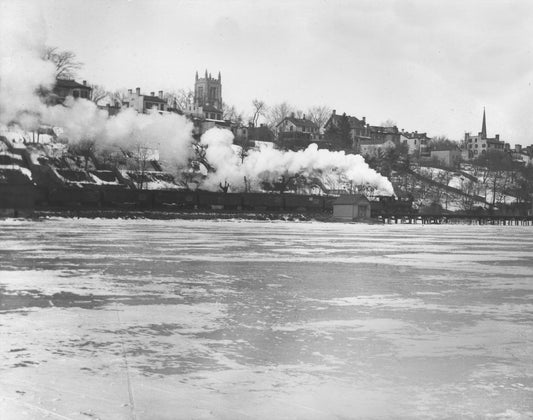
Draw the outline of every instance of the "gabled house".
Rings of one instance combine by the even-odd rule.
[[[82,84],[79,83],[74,80],[66,79],[57,79],[52,91],[53,97],[48,101],[56,104],[63,103],[67,97],[80,98],[90,100],[91,96],[92,88],[88,86],[86,81],[84,80]]]
[[[389,127],[379,126],[369,126],[369,131],[371,140],[377,143],[384,143],[390,141],[397,145],[400,143],[400,132],[396,126]]]
[[[332,143],[340,143],[341,146],[346,146],[346,140],[351,144],[347,145],[352,149],[359,152],[361,142],[364,141],[370,140],[370,133],[368,124],[366,122],[366,118],[362,117],[361,119],[345,114],[340,115],[336,113],[336,110],[332,110],[332,114],[325,124],[324,127],[325,136],[326,140]],[[348,139],[340,139],[343,135],[348,135]]]
[[[293,112],[290,117],[285,117],[282,121],[277,124],[276,128],[279,133],[287,133],[290,138],[290,134],[299,133],[305,134],[302,136],[310,140],[313,140],[319,137],[318,136],[319,130],[317,125],[312,121],[305,118],[305,114],[302,118],[296,118]]]
[[[290,117],[285,117],[282,121],[277,124],[276,129],[278,136],[278,142],[283,146],[294,149],[304,148],[314,141],[319,140],[319,127],[312,121],[305,118],[305,114],[302,118],[296,118],[293,112]]]

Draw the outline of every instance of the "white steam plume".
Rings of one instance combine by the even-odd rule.
[[[27,128],[32,128],[37,122],[35,115],[39,113],[43,105],[35,92],[41,87],[51,88],[55,80],[53,64],[42,60],[42,55],[45,49],[45,39],[44,22],[35,8],[24,2],[7,1],[0,4],[0,123],[6,124],[15,121]]]
[[[220,184],[229,183],[232,190],[236,191],[245,189],[245,178],[252,183],[253,188],[258,189],[263,181],[273,181],[282,176],[292,176],[300,174],[306,177],[316,177],[331,185],[331,177],[336,178],[334,181],[335,187],[349,184],[374,189],[377,194],[390,195],[394,193],[392,185],[388,179],[369,167],[362,156],[358,155],[346,154],[342,151],[336,152],[318,148],[316,144],[312,144],[305,150],[295,152],[264,148],[259,150],[251,150],[242,161],[232,146],[233,134],[227,130],[213,128],[205,133],[201,139],[201,143],[206,146],[206,159],[216,172],[210,172],[201,187],[211,190],[217,190]]]
[[[74,143],[85,140],[95,140],[100,148],[115,145],[127,150],[133,150],[138,147],[146,147],[157,149],[166,161],[170,161],[180,167],[186,164],[191,153],[191,135],[193,127],[192,123],[182,116],[175,114],[160,114],[156,112],[145,114],[139,114],[131,108],[126,109],[114,116],[108,117],[107,112],[99,109],[94,103],[86,100],[68,98],[64,106],[49,107],[43,110],[43,119],[49,124],[62,127],[70,143]]]
[[[110,117],[89,100],[68,98],[64,105],[46,106],[38,94],[40,88],[51,89],[55,82],[55,69],[53,64],[42,59],[46,41],[44,21],[35,9],[22,2],[8,2],[0,3],[0,124],[16,123],[24,129],[33,131],[40,124],[44,124],[61,127],[69,143],[74,143],[84,140],[94,141],[97,147],[105,148],[113,144],[127,150],[132,150],[139,146],[158,149],[166,160],[178,165],[186,165],[191,149],[193,125],[185,118],[176,114],[138,114],[129,108],[115,116]]]

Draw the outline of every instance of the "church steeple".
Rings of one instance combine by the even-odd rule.
[[[486,121],[485,109],[484,107],[483,116],[482,126],[481,135],[484,140],[485,139],[487,138]]]

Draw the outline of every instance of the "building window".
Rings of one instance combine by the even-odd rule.
[[[77,90],[75,90],[72,92],[72,96],[75,98],[79,98],[80,94],[81,93]]]
[[[88,98],[88,92],[84,90],[82,90],[80,94],[81,98],[89,99]]]
[[[478,144],[475,144],[475,148],[478,148]]]

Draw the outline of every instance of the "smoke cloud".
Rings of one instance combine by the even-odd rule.
[[[342,151],[336,152],[318,148],[317,144],[312,144],[304,150],[295,152],[266,148],[258,150],[251,150],[242,160],[232,144],[233,134],[227,130],[213,128],[205,133],[201,139],[201,144],[207,146],[206,153],[206,158],[216,171],[209,173],[201,187],[211,190],[217,190],[220,184],[228,183],[233,191],[245,190],[245,178],[253,190],[260,190],[262,182],[273,182],[283,176],[288,177],[299,175],[320,180],[323,185],[329,189],[340,189],[357,187],[362,190],[374,190],[376,194],[385,195],[390,195],[394,193],[392,185],[389,180],[370,168],[361,155],[346,154]]]
[[[156,112],[148,114],[137,114],[134,110],[126,109],[115,116],[109,117],[106,111],[101,110],[92,102],[87,100],[68,98],[63,105],[46,106],[38,92],[51,89],[55,82],[55,65],[42,59],[46,46],[45,26],[43,20],[35,9],[22,2],[7,2],[2,4],[0,23],[0,99],[0,124],[15,124],[26,130],[34,130],[41,124],[61,127],[68,142],[72,144],[82,141],[94,141],[97,148],[104,149],[112,145],[128,150],[143,147],[157,149],[167,160],[179,166],[187,164],[191,151],[192,134],[193,124],[178,114],[160,114]]]
[[[183,166],[187,163],[192,151],[191,146],[193,124],[185,118],[176,114],[160,114],[156,112],[145,114],[138,114],[135,110],[128,108],[109,118],[106,111],[100,109],[92,102],[81,99],[66,98],[65,106],[46,107],[43,112],[43,120],[52,125],[62,127],[70,144],[88,140],[95,140],[97,147],[104,149],[111,146],[117,146],[125,150],[134,150],[140,147],[145,148],[157,149],[167,162],[179,166]]]
[[[23,2],[2,2],[0,12],[0,123],[6,124],[15,121],[27,128],[32,128],[38,121],[38,115],[43,106],[36,92],[40,87],[51,88],[55,80],[54,65],[41,59],[45,49],[45,38],[44,23],[41,16],[29,5]]]

